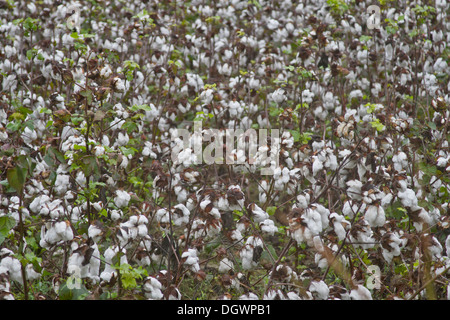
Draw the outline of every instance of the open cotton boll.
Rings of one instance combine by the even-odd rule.
[[[274,232],[278,232],[278,228],[275,226],[274,221],[270,219],[263,220],[265,221],[260,222],[260,227],[263,232],[268,234],[272,236],[276,233]]]
[[[361,181],[357,180],[350,180],[352,181],[348,181],[347,183],[348,189],[347,187],[347,192],[352,199],[357,200],[361,200],[361,189],[363,185]]]
[[[379,227],[383,226],[386,220],[385,215],[384,209],[380,206],[375,205],[371,205],[367,207],[364,217],[371,227]]]
[[[284,90],[279,88],[272,93],[272,97],[273,101],[274,101],[278,104],[282,103],[286,98]]]
[[[69,222],[67,221],[60,221],[62,222],[57,222],[54,227],[56,232],[60,238],[61,240],[68,241],[73,239],[73,232]]]
[[[313,295],[315,297],[320,300],[324,300],[328,299],[329,293],[329,289],[325,282],[323,281],[313,281],[310,283],[309,290]]]
[[[256,223],[260,223],[269,218],[269,216],[267,212],[266,212],[257,205],[258,204],[253,203],[249,205],[248,208],[252,214],[253,219]]]
[[[161,290],[162,286],[160,282],[155,278],[153,277],[147,277],[145,280],[143,287],[144,293],[145,291],[145,296],[150,300],[159,300],[163,298],[164,296]]]
[[[242,294],[239,298],[239,300],[259,300],[259,297],[255,294],[251,292],[248,293],[243,295]]]
[[[188,265],[193,272],[198,272],[200,269],[199,263],[199,259],[197,256],[197,250],[195,249],[189,249],[183,253],[181,257],[183,258],[181,259],[186,259],[184,263],[186,265]]]
[[[234,269],[234,262],[229,259],[225,257],[220,261],[218,269],[219,273],[226,273]]]
[[[116,190],[116,197],[114,198],[114,202],[118,208],[123,208],[127,206],[131,198],[130,194],[128,192],[120,190]]]
[[[182,204],[177,204],[173,209],[173,213],[172,217],[174,225],[179,226],[186,224],[189,222],[190,212],[187,208],[187,207]]]
[[[362,285],[357,285],[357,287],[351,290],[350,294],[349,296],[351,300],[372,300],[372,296],[370,292],[367,288]]]
[[[70,185],[70,176],[68,175],[62,174],[58,174],[55,181],[54,187],[54,191],[59,195],[63,195],[68,189]]]
[[[115,264],[113,261],[114,257],[116,256],[120,249],[116,246],[112,246],[114,247],[109,247],[105,250],[104,254],[105,262],[105,267],[104,271],[100,274],[100,278],[104,281],[109,282],[113,276],[117,276],[117,270],[114,266]],[[120,264],[126,264],[128,263],[126,255],[126,249],[122,248],[121,252],[122,254],[120,257]]]
[[[3,268],[7,270],[11,280],[19,282],[22,282],[21,264],[19,260],[13,257],[7,256],[0,261],[0,268]]]
[[[246,243],[239,253],[242,260],[242,268],[246,270],[250,270],[258,265],[258,263],[254,258],[254,249],[258,247],[261,247],[258,250],[262,249],[263,244],[261,239],[256,237],[251,236],[247,239]]]
[[[448,235],[445,241],[445,245],[446,251],[447,256],[450,257],[450,235]]]
[[[389,232],[383,235],[381,239],[382,248],[382,252],[383,258],[388,262],[386,263],[391,263],[392,259],[397,256],[401,255],[401,248],[404,244],[407,241],[402,241],[396,234]]]
[[[334,231],[338,237],[339,240],[344,240],[346,236],[346,227],[350,226],[350,222],[346,220],[344,216],[337,213],[331,213],[329,217],[331,222],[332,222]]]
[[[418,200],[415,193],[412,189],[407,188],[403,191],[399,191],[398,194],[397,194],[400,199],[403,206],[406,207],[413,208],[411,207],[416,207],[418,204]]]

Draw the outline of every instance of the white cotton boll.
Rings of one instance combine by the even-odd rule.
[[[104,254],[105,262],[105,267],[104,271],[100,274],[100,277],[103,281],[108,282],[110,281],[112,277],[117,275],[117,271],[114,265],[113,259],[117,254],[120,248],[116,247],[109,247],[105,250]],[[122,249],[121,252],[123,253],[120,258],[120,264],[126,264],[128,263],[126,255],[126,249]]]
[[[399,199],[400,197],[401,202],[404,207],[410,207],[408,208],[416,207],[418,204],[418,200],[415,193],[412,189],[407,188],[403,191],[399,191],[398,194]]]
[[[408,159],[406,153],[405,153],[402,151],[393,156],[392,160],[394,164],[394,169],[399,172],[400,172],[405,169],[408,165]]]
[[[9,256],[5,258],[3,258],[0,262],[0,268],[4,268],[7,269],[11,280],[19,282],[22,282],[21,264],[19,260],[15,258]]]
[[[396,235],[393,233],[390,233],[383,235],[382,242],[386,241],[386,246],[384,245],[382,247],[382,252],[383,258],[388,262],[386,263],[391,263],[392,259],[397,256],[401,255],[401,246],[403,245],[403,241]],[[389,247],[387,248],[385,247],[387,246]]]
[[[116,142],[118,146],[123,146],[127,145],[129,141],[129,137],[127,133],[123,134],[122,132],[119,132]]]
[[[312,281],[309,287],[309,290],[316,298],[320,300],[324,300],[328,299],[329,293],[329,289],[327,285],[326,285],[324,281]]]
[[[186,265],[188,265],[193,272],[198,272],[200,269],[200,267],[198,263],[199,262],[199,258],[197,256],[197,250],[195,249],[189,249],[183,253],[181,257],[181,258],[186,259],[184,263]]]
[[[321,171],[324,167],[322,162],[317,156],[314,156],[312,157],[313,161],[312,168],[313,174],[313,176],[316,176],[318,172],[322,172]]]
[[[155,278],[151,277],[147,277],[144,284],[143,289],[147,298],[151,300],[159,300],[163,298],[164,296],[161,290],[162,286],[160,282]]]
[[[381,203],[380,203],[383,208],[384,208],[391,204],[393,198],[393,194],[392,193],[388,193],[388,194],[383,196],[381,200]]]
[[[385,214],[384,210],[381,206],[371,205],[367,207],[364,218],[368,222],[371,227],[380,227],[384,225],[386,219],[385,218]]]
[[[137,235],[140,237],[144,237],[148,234],[148,230],[146,225],[144,224],[142,224],[138,225],[137,229]]]
[[[286,98],[285,93],[286,92],[282,89],[278,89],[272,93],[272,97],[273,101],[274,101],[278,104],[282,103]]]
[[[189,223],[189,220],[190,212],[187,207],[182,204],[179,204],[174,207],[173,221],[174,225],[179,226]]]
[[[131,198],[130,194],[128,192],[120,190],[117,190],[116,193],[116,198],[115,196],[114,201],[115,205],[119,208],[122,208],[127,206]]]
[[[446,251],[447,256],[450,257],[450,235],[448,235],[445,241],[445,245]]]
[[[163,208],[156,210],[156,219],[158,223],[162,224],[169,223],[170,221],[169,216],[169,212],[167,209]]]
[[[285,300],[285,297],[282,291],[281,290],[277,290],[271,289],[263,296],[263,300]]]
[[[245,270],[249,270],[257,266],[257,262],[254,261],[253,256],[254,252],[254,248],[260,245],[262,246],[262,244],[261,239],[257,238],[256,240],[253,236],[250,236],[247,240],[245,246],[241,249],[240,254],[240,255],[242,262],[242,268]]]
[[[123,214],[124,213],[120,210],[113,209],[112,211],[111,209],[111,219],[114,221],[116,221],[122,218]]]
[[[73,232],[69,222],[67,221],[60,221],[62,222],[57,222],[54,227],[54,228],[60,239],[65,241],[69,241],[73,239]]]
[[[239,298],[239,300],[259,300],[259,297],[255,294],[251,292],[248,293],[243,295],[242,294]]]
[[[257,205],[255,204],[253,204],[249,206],[251,209],[253,219],[256,223],[260,223],[269,218],[269,216],[267,212],[266,212]]]
[[[263,232],[273,236],[275,232],[278,232],[278,228],[274,225],[274,221],[270,219],[266,219],[260,223],[260,227]]]
[[[41,276],[41,274],[34,271],[33,266],[31,263],[27,265],[25,270],[27,274],[27,280],[31,280],[32,281],[40,278]]]
[[[225,257],[225,258],[222,259],[219,264],[219,268],[218,269],[219,273],[226,273],[234,269],[234,263],[229,259]]]
[[[269,19],[268,23],[267,21],[267,26],[269,30],[274,30],[278,28],[280,24],[277,20],[273,19]]]
[[[77,174],[75,181],[76,179],[76,181],[80,186],[81,187],[85,187],[86,183],[86,177],[82,171],[79,171]]]
[[[230,238],[235,241],[239,241],[238,242],[242,241],[243,237],[241,231],[241,230],[236,229],[231,232],[231,234]]]
[[[369,290],[365,287],[361,285],[358,285],[356,288],[352,289],[349,296],[351,300],[372,300],[372,296]]]
[[[24,131],[21,136],[23,140],[26,144],[31,145],[32,142],[38,138],[37,134],[35,130],[32,130],[28,127],[27,126],[24,130]]]
[[[90,225],[88,229],[88,236],[96,241],[97,241],[99,237],[102,232],[102,230],[95,225]]]
[[[290,300],[302,300],[300,296],[296,293],[291,291],[287,293],[287,299]]]
[[[44,206],[50,201],[50,197],[46,195],[41,195],[37,197],[31,202],[29,207],[32,212],[36,214],[40,214],[41,211]],[[47,213],[48,215],[48,210]]]
[[[302,217],[302,220],[306,223],[308,228],[312,235],[316,235],[320,233],[322,230],[323,225],[322,224],[322,217],[320,213],[316,210],[309,208],[308,207]]]
[[[58,174],[55,181],[54,189],[57,195],[62,195],[67,192],[68,189],[70,185],[70,175]]]
[[[339,240],[344,240],[346,236],[346,231],[344,225],[349,226],[350,224],[345,218],[343,215],[340,215],[336,213],[331,213],[329,217],[333,224],[333,228]]]
[[[362,182],[358,180],[352,180],[347,182],[347,186],[348,186],[347,192],[351,198],[357,200],[361,200],[361,194]]]
[[[96,146],[93,148],[95,156],[99,157],[100,156],[104,154],[105,154],[105,148],[102,146]]]

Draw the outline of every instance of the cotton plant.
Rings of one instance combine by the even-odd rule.
[[[390,276],[399,263],[422,266],[424,256],[418,248],[429,250],[433,278],[447,265],[446,241],[434,233],[446,231],[449,157],[445,131],[449,116],[450,86],[444,75],[450,70],[444,56],[450,39],[445,33],[445,1],[437,1],[434,10],[401,2],[388,10],[376,36],[363,28],[361,21],[367,21],[368,13],[357,6],[329,1],[302,3],[284,1],[270,10],[267,2],[234,1],[215,4],[194,0],[186,10],[172,10],[174,3],[162,3],[150,13],[141,2],[131,1],[128,7],[135,16],[105,7],[92,19],[82,14],[83,29],[71,27],[69,5],[56,6],[30,3],[22,8],[33,16],[41,11],[50,19],[35,21],[19,17],[20,9],[7,7],[0,16],[1,56],[0,138],[2,171],[0,205],[0,243],[15,254],[22,244],[28,260],[35,254],[48,260],[48,273],[61,274],[61,283],[78,269],[70,269],[68,263],[82,270],[82,282],[92,296],[97,285],[119,297],[136,294],[149,299],[178,299],[185,296],[183,282],[203,274],[174,272],[177,264],[167,258],[167,239],[173,239],[177,262],[194,261],[182,267],[196,270],[193,247],[199,259],[214,246],[210,265],[217,265],[222,277],[211,279],[211,285],[223,286],[225,298],[288,299],[360,299],[400,295]],[[209,129],[281,129],[280,137],[258,145],[253,164],[245,151],[227,145],[235,165],[199,163],[193,146],[204,146],[203,136]],[[299,264],[303,256],[315,266],[296,279],[280,259],[266,277],[280,283],[263,293],[253,289],[255,273],[233,273],[240,267],[258,272],[268,264],[258,263],[262,250],[273,247],[278,254],[289,242],[302,250],[292,263]],[[384,260],[388,292],[368,291],[360,283],[354,252],[349,247],[354,247],[365,263]],[[9,255],[0,270],[0,297],[10,298],[26,296],[26,287],[21,287],[16,262]],[[118,277],[115,254],[134,270],[147,270],[148,277],[136,279],[143,292],[119,288]],[[329,249],[353,274],[352,283],[330,284],[324,274],[334,270],[325,256]],[[180,129],[192,130],[192,119],[201,118],[203,131],[192,135],[187,149],[181,138],[173,138]],[[402,293],[404,297],[420,296],[420,276]],[[22,193],[15,189],[22,178],[11,179],[13,171],[26,164]],[[29,293],[36,285],[32,271],[27,276]],[[298,291],[298,280],[307,283],[306,293]],[[438,296],[448,288],[435,281]],[[37,29],[30,32],[28,22],[36,23]],[[42,294],[47,298],[58,297],[54,292]],[[415,75],[415,63],[420,60],[420,69]],[[187,20],[182,29],[172,27]],[[43,272],[41,282],[50,278]],[[286,248],[286,257],[295,248]],[[445,273],[436,278],[445,282]]]

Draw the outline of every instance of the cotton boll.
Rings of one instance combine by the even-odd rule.
[[[358,180],[352,180],[347,182],[347,186],[348,186],[347,192],[352,199],[356,200],[360,200],[362,199],[361,194],[362,182]]]
[[[450,235],[448,235],[445,241],[445,245],[446,251],[447,256],[450,257]]]
[[[273,236],[275,232],[278,232],[278,228],[274,225],[274,221],[270,219],[266,219],[260,223],[260,227],[263,232]]]
[[[58,174],[56,178],[54,188],[55,192],[59,195],[63,195],[68,189],[70,185],[70,175]]]
[[[9,256],[7,256],[0,261],[0,268],[4,268],[7,269],[11,280],[19,282],[22,282],[21,264],[19,260],[13,257]]]
[[[219,273],[227,273],[230,271],[234,270],[234,262],[229,259],[225,257],[225,258],[222,259],[219,264],[219,268],[218,269]]]
[[[259,248],[256,250],[262,250],[262,241],[260,238],[256,238],[252,236],[250,236],[247,240],[245,246],[241,249],[240,253],[239,253],[242,260],[242,268],[246,270],[248,270],[252,269],[257,266],[258,262],[254,258],[254,249]]]
[[[102,232],[102,231],[99,227],[94,224],[91,224],[88,229],[88,234],[90,238],[94,239],[94,241],[97,241],[99,238]]]
[[[114,247],[108,247],[104,253],[105,263],[105,267],[104,271],[100,274],[100,277],[103,281],[108,282],[112,279],[110,278],[117,276],[117,271],[114,265],[113,259],[117,254],[119,252],[119,248],[116,246],[112,246]],[[122,248],[121,252],[122,254],[119,263],[122,264],[126,264],[128,263],[126,255],[126,249]]]
[[[384,225],[386,219],[385,218],[385,214],[384,209],[380,206],[375,205],[371,205],[367,207],[364,218],[368,222],[371,227],[380,227]]]
[[[160,300],[163,298],[163,294],[161,290],[162,286],[161,284],[156,278],[152,277],[147,277],[145,280],[143,287],[144,293],[145,291],[145,296],[150,300]]]
[[[388,232],[383,235],[381,239],[382,247],[382,252],[383,258],[388,262],[386,263],[391,263],[392,259],[397,256],[401,255],[401,248],[404,244],[404,243],[397,235],[393,233]]]
[[[403,191],[399,191],[398,194],[398,196],[400,199],[403,206],[406,207],[412,208],[413,207],[417,207],[418,203],[418,200],[415,193],[412,189],[407,188]]]
[[[316,299],[321,300],[327,300],[329,295],[329,289],[325,282],[323,281],[313,281],[310,283],[309,290]]]
[[[329,218],[333,225],[333,228],[339,240],[344,240],[346,236],[346,229],[350,224],[351,223],[346,220],[345,221],[345,217],[336,213],[331,213]]]
[[[272,97],[273,101],[274,101],[278,104],[282,103],[286,98],[285,93],[286,92],[282,89],[278,89],[272,93]]]
[[[269,215],[262,209],[257,205],[254,203],[253,203],[248,206],[249,211],[252,213],[253,220],[257,223],[260,223],[269,218]]]
[[[185,259],[184,264],[190,267],[191,271],[195,272],[196,274],[200,269],[199,263],[199,259],[197,256],[197,250],[195,249],[189,249],[183,253],[181,257],[183,259]]]
[[[356,288],[352,289],[349,296],[351,300],[372,300],[372,296],[369,290],[365,287],[361,285],[357,285]]]
[[[255,294],[251,292],[248,293],[243,295],[242,294],[239,298],[239,300],[259,300],[259,297]]]
[[[57,222],[54,226],[56,232],[60,238],[61,240],[68,241],[73,239],[73,232],[68,221],[60,221],[62,222]]]
[[[130,194],[128,192],[120,190],[117,190],[116,193],[116,197],[114,198],[114,202],[118,208],[123,208],[127,206],[131,198]]]

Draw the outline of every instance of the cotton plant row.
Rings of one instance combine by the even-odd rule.
[[[433,8],[423,3],[383,3],[381,25],[374,31],[366,27],[368,2],[324,1],[308,3],[230,0],[217,3],[208,1],[164,3],[105,1],[101,5],[83,1],[2,3],[0,61],[1,98],[0,103],[1,176],[0,221],[0,297],[4,299],[198,299],[447,299],[450,240],[448,235],[450,154],[448,129],[450,114],[448,2],[438,0]],[[269,129],[268,140],[258,145],[252,158],[249,145],[242,148],[206,139],[214,129],[225,143],[230,132]],[[199,162],[194,149],[199,146],[202,152],[218,146],[228,158],[211,163]],[[182,130],[190,131],[189,141],[173,138]],[[270,175],[261,174],[263,168],[271,168]],[[270,135],[270,130],[279,130],[279,136]]]

